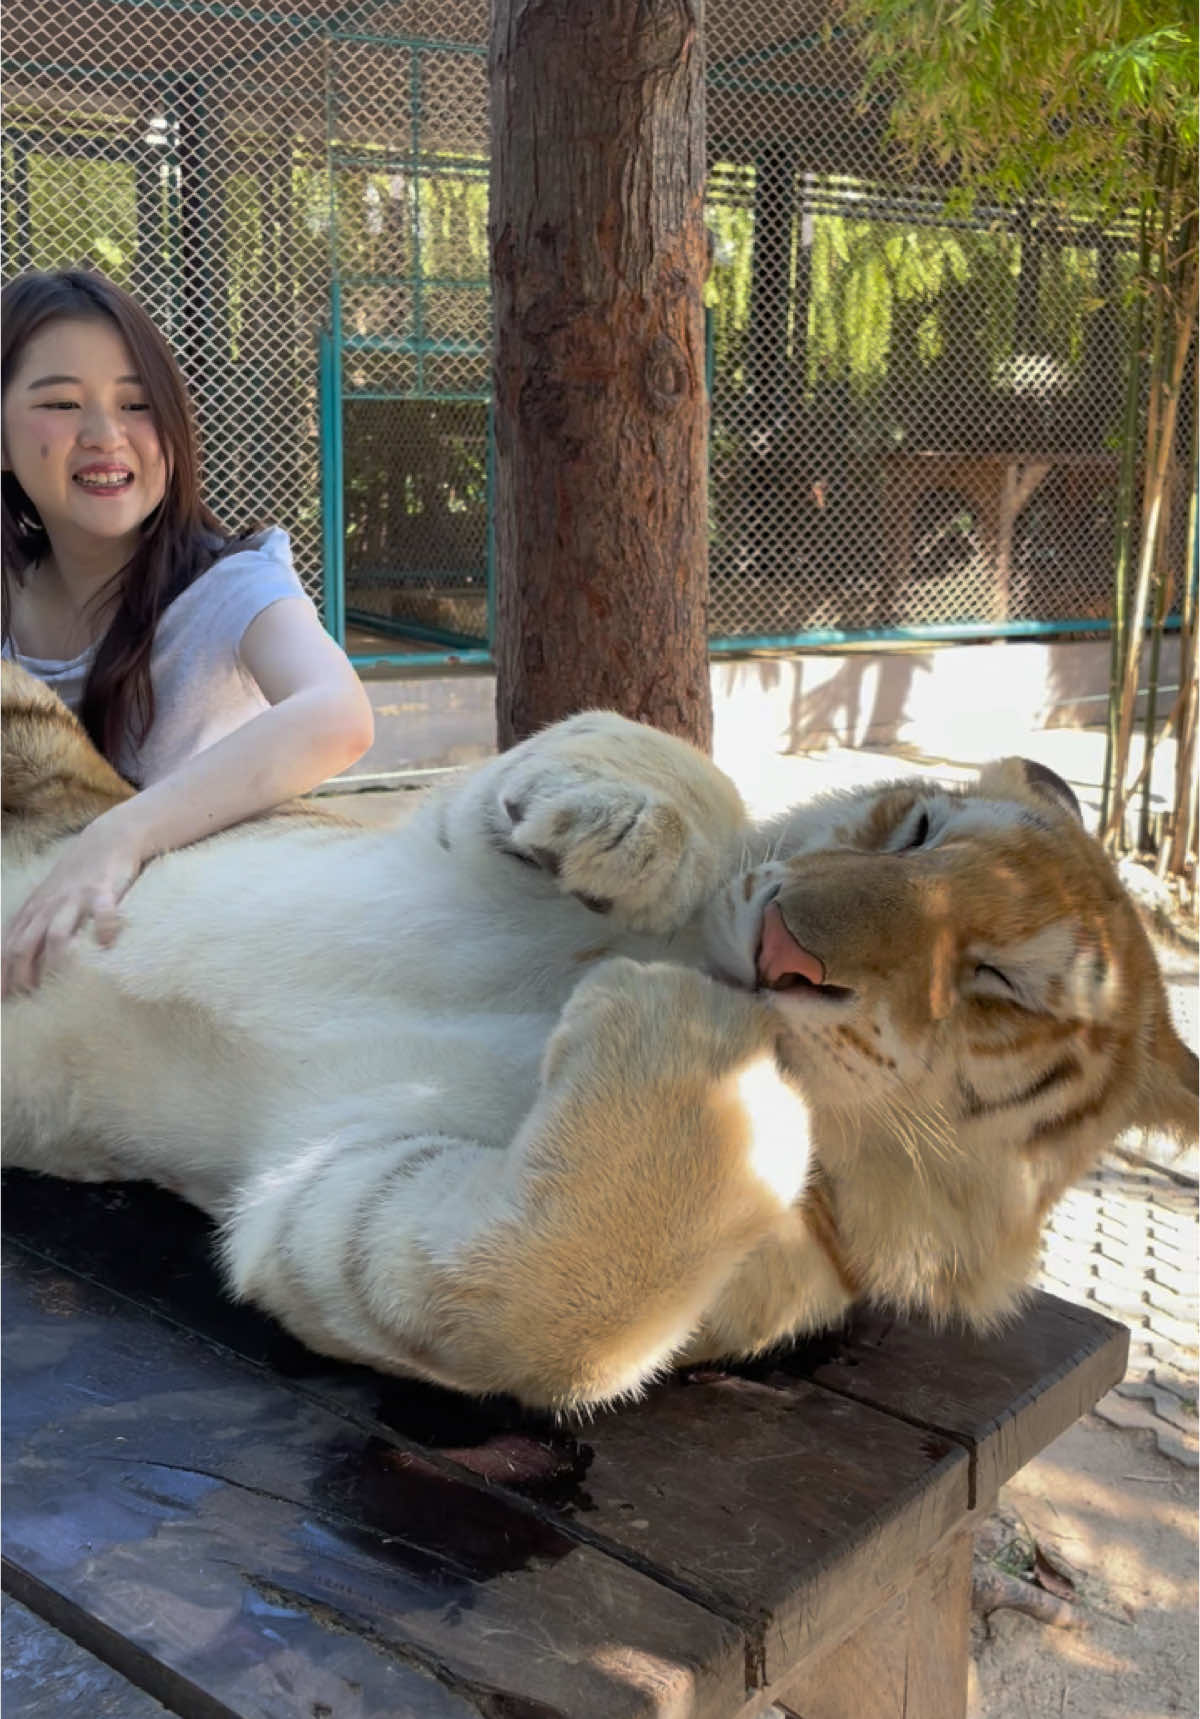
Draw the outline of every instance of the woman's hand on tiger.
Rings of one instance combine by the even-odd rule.
[[[1,986],[4,997],[32,992],[55,965],[74,936],[90,922],[97,942],[103,946],[111,944],[121,929],[120,902],[147,862],[140,831],[130,826],[132,821],[116,816],[126,808],[120,807],[96,820],[64,846],[55,867],[27,898],[4,930]]]

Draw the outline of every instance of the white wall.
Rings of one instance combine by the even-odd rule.
[[[1022,641],[714,659],[712,666],[716,757],[725,764],[750,752],[788,754],[834,746],[900,745],[929,757],[983,758],[1011,751],[1030,730],[1097,725],[1104,721],[1109,667],[1107,639],[1062,642]],[[349,773],[350,779],[381,778],[473,762],[494,750],[494,677],[486,671],[431,674],[427,670],[367,679],[376,716],[377,736],[371,752]],[[1169,709],[1178,680],[1178,641],[1167,639],[1160,674],[1160,713]]]

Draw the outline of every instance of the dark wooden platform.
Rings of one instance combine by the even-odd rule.
[[[734,1719],[779,1701],[803,1719],[960,1719],[964,1710],[971,1529],[1002,1483],[1120,1379],[1128,1334],[1100,1316],[1040,1295],[1022,1320],[987,1342],[873,1320],[749,1367],[687,1374],[652,1390],[642,1403],[573,1426],[323,1360],[222,1294],[210,1262],[211,1230],[189,1207],[143,1186],[76,1186],[13,1173],[4,1186],[6,1717],[135,1719],[164,1710],[193,1719]]]

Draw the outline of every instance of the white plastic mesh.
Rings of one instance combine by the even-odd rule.
[[[489,488],[486,5],[480,0],[337,5],[334,0],[285,0],[277,7],[218,0],[11,0],[5,16],[4,271],[92,263],[138,294],[172,341],[198,403],[209,497],[230,524],[273,518],[289,528],[305,583],[319,593],[322,576],[317,330],[330,322],[332,283],[341,289],[347,612],[389,626],[485,635]],[[1052,223],[1037,211],[950,216],[938,189],[908,183],[882,145],[882,110],[858,108],[861,73],[850,46],[806,0],[707,0],[710,274],[712,632],[745,638],[1074,620],[1107,614],[1121,394],[1129,336],[1127,239]]]

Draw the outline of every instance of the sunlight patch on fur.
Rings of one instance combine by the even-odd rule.
[[[751,1126],[747,1164],[752,1174],[765,1184],[783,1205],[791,1205],[799,1196],[807,1175],[810,1143],[811,1109],[805,1099],[783,1080],[773,1057],[761,1056],[741,1071],[732,1082]]]

